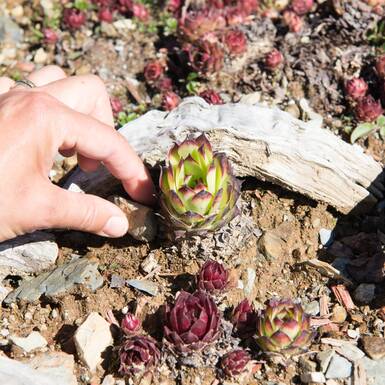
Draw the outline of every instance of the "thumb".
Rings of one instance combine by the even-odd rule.
[[[55,204],[55,209],[49,211],[47,222],[49,227],[56,228],[67,228],[89,232],[108,237],[119,237],[125,235],[128,229],[128,221],[124,213],[114,204],[102,198],[92,195],[68,191],[56,186],[51,185],[46,195],[47,199],[51,199]]]

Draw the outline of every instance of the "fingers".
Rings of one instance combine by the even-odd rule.
[[[154,202],[154,187],[148,172],[140,159],[122,135],[110,127],[87,115],[77,112],[72,111],[63,105],[62,110],[54,113],[61,117],[55,123],[55,129],[59,129],[61,133],[60,144],[59,143],[60,150],[75,150],[83,156],[87,158],[102,161],[112,174],[117,178],[121,180],[124,187],[130,196],[135,200],[145,203],[150,204]]]
[[[41,227],[48,228],[66,228],[83,231],[91,232],[102,236],[113,237],[119,237],[127,234],[128,224],[127,219],[123,212],[115,205],[108,201],[93,195],[84,194],[67,191],[54,185],[48,185],[44,195],[48,201],[52,202],[50,205],[51,209],[43,215],[44,221]]]
[[[0,94],[2,94],[8,92],[11,87],[13,87],[14,83],[15,83],[14,80],[11,79],[7,77],[0,77]]]

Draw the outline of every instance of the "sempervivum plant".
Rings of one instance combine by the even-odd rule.
[[[296,14],[301,16],[306,14],[307,13],[313,8],[314,2],[313,0],[292,0],[291,3],[291,7]]]
[[[263,313],[259,316],[257,324],[257,342],[263,351],[274,352],[287,352],[306,347],[310,342],[313,336],[313,333],[310,328],[310,317],[304,311],[301,305],[290,300],[271,300]]]
[[[216,105],[221,104],[225,103],[224,102],[220,95],[215,91],[211,89],[207,89],[199,93],[199,96],[203,98],[207,103]]]
[[[162,210],[168,226],[172,228],[177,237],[185,233],[196,234],[204,234],[208,231],[214,231],[230,221],[238,212],[236,204],[240,193],[240,182],[233,176],[229,162],[224,154],[213,153],[211,145],[204,134],[195,139],[188,138],[180,144],[175,144],[169,151],[167,156],[166,165],[162,170],[160,177],[161,201]]]
[[[156,366],[160,358],[160,352],[156,344],[156,341],[150,337],[139,335],[127,338],[123,343],[119,351],[120,365],[119,372],[123,375],[133,375],[143,373]]]
[[[134,315],[130,313],[127,313],[124,317],[121,322],[121,328],[124,333],[128,335],[134,334],[140,329],[141,325],[140,320]]]
[[[246,338],[250,337],[254,335],[256,331],[257,318],[257,314],[254,309],[251,303],[245,298],[244,300],[240,302],[233,312],[231,320],[234,328],[234,332],[241,338]]]
[[[201,268],[198,274],[197,279],[197,285],[200,290],[207,291],[212,293],[222,291],[227,288],[229,278],[229,274],[227,269],[220,263],[216,261],[212,260],[207,260]]]
[[[190,63],[193,69],[201,73],[212,73],[220,71],[223,65],[224,56],[223,51],[219,44],[217,42],[213,42],[206,40],[199,40],[193,45],[188,45],[186,48],[189,58]]]
[[[192,294],[182,291],[178,295],[174,305],[166,309],[166,313],[164,331],[165,338],[168,342],[171,349],[180,353],[186,353],[203,349],[208,344],[214,341],[218,337],[220,328],[220,315],[217,306],[211,297],[206,293],[199,291]]]
[[[242,349],[238,349],[230,352],[223,356],[220,364],[222,369],[227,376],[231,377],[235,377],[247,371],[247,365],[250,361],[251,358],[248,352]]]
[[[358,100],[364,97],[366,94],[368,90],[368,84],[363,79],[359,78],[353,78],[346,82],[345,89],[347,96],[354,100]]]
[[[383,110],[380,102],[375,100],[370,94],[360,99],[357,103],[355,110],[355,114],[358,121],[365,122],[371,122],[377,119],[383,112]]]

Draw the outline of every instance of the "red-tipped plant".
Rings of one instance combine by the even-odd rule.
[[[181,291],[174,305],[167,308],[164,330],[164,335],[170,346],[174,350],[178,352],[188,352],[200,350],[218,338],[220,326],[220,315],[216,305],[212,298],[208,294],[199,291],[192,294]]]
[[[99,20],[107,23],[111,23],[113,20],[113,15],[112,11],[108,8],[101,8],[98,13],[98,16]]]
[[[244,53],[246,51],[247,47],[247,41],[245,35],[242,31],[238,30],[231,30],[226,33],[224,38],[224,42],[226,45],[230,54],[233,55],[240,55]]]
[[[137,335],[127,338],[123,343],[119,351],[120,365],[119,372],[123,375],[133,375],[146,372],[156,366],[160,358],[160,352],[156,344],[156,341],[150,337]]]
[[[353,78],[346,82],[345,89],[347,96],[354,100],[358,100],[362,98],[367,94],[368,88],[368,84],[363,79],[359,78]]]
[[[123,112],[123,106],[119,98],[115,97],[111,97],[110,100],[112,110],[114,115],[118,115],[122,110]]]
[[[44,28],[43,31],[44,38],[44,42],[47,44],[55,44],[58,40],[58,36],[57,32],[50,28]]]
[[[146,22],[149,20],[150,16],[149,10],[148,9],[144,4],[140,3],[133,3],[132,8],[132,10],[133,16],[142,22]]]
[[[192,41],[196,40],[200,38],[207,33],[212,32],[218,29],[225,27],[226,23],[225,18],[217,10],[210,8],[205,8],[207,9],[193,10],[189,11],[184,17],[179,20],[179,29],[183,35]]]
[[[162,99],[162,106],[166,111],[170,111],[174,109],[180,104],[181,100],[180,98],[175,92],[171,91],[168,91],[164,93]]]
[[[294,12],[289,10],[288,10],[283,13],[283,20],[284,24],[288,27],[291,32],[297,33],[301,31],[303,27],[303,21],[301,17]]]
[[[223,356],[220,364],[222,369],[227,376],[231,377],[235,377],[247,371],[248,370],[247,365],[250,362],[251,358],[249,353],[242,349],[238,349],[230,352]]]
[[[383,112],[383,110],[380,101],[376,101],[371,95],[368,95],[359,100],[358,100],[357,104],[355,108],[355,114],[357,119],[361,122],[372,122],[376,120]]]
[[[266,53],[265,60],[265,64],[266,68],[272,71],[273,71],[279,68],[282,64],[284,59],[282,54],[279,50],[275,49],[274,49],[267,54]]]
[[[144,75],[145,79],[148,83],[152,83],[160,79],[164,72],[164,68],[161,62],[157,60],[150,61],[152,62],[147,63],[144,69]]]
[[[121,324],[121,328],[125,334],[130,335],[134,334],[140,329],[141,325],[141,323],[139,319],[134,315],[130,313],[127,313],[122,320]]]
[[[200,290],[210,292],[210,293],[219,292],[225,290],[228,284],[229,276],[227,269],[220,263],[216,261],[212,260],[207,260],[201,268],[198,274],[197,279],[197,285]]]
[[[297,15],[302,16],[306,14],[311,11],[312,7],[313,9],[314,1],[312,0],[292,0],[291,3],[291,8]]]
[[[257,342],[263,351],[276,352],[289,352],[297,349],[304,348],[308,345],[313,337],[313,334],[310,328],[310,316],[305,313],[301,305],[289,300],[271,300],[262,314],[258,317],[257,328]]]
[[[164,76],[162,77],[156,81],[155,86],[158,89],[162,92],[171,91],[173,87],[172,79],[166,76]]]
[[[256,331],[257,315],[254,308],[250,302],[246,299],[239,303],[237,307],[234,309],[231,321],[232,321],[234,327],[234,331],[236,335],[237,335],[241,338],[248,338],[254,335]]]
[[[86,20],[86,13],[77,9],[73,8],[65,8],[63,12],[63,18],[64,22],[69,28],[74,29],[78,29],[85,24]]]
[[[223,65],[223,60],[224,58],[223,51],[219,45],[219,44],[205,40],[197,41],[197,44],[188,46],[188,50],[189,60],[192,67],[195,70],[202,73],[212,73],[220,71]]]
[[[203,98],[207,103],[217,105],[222,104],[224,103],[220,95],[215,91],[211,89],[207,89],[199,93],[199,96]]]

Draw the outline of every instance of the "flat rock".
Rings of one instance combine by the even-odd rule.
[[[157,233],[157,223],[156,218],[154,212],[151,208],[115,195],[112,199],[115,204],[125,213],[128,220],[128,234],[132,236],[135,239],[141,241],[148,242],[152,241],[155,237]]]
[[[361,304],[370,304],[373,300],[375,296],[375,292],[376,286],[373,284],[361,283],[355,290],[353,296],[355,300]]]
[[[346,358],[350,361],[354,362],[364,357],[366,355],[363,351],[353,344],[349,343],[343,343],[341,346],[336,349],[339,354]]]
[[[27,337],[23,337],[11,336],[10,338],[11,342],[21,348],[26,352],[28,353],[36,349],[40,349],[46,346],[47,346],[47,342],[45,338],[38,332],[36,331],[32,331]]]
[[[38,273],[51,267],[55,264],[58,254],[59,249],[55,241],[54,235],[40,231],[39,231],[19,237],[8,241],[0,243],[0,279],[1,279],[10,274],[15,275],[25,275],[33,273]]]
[[[24,363],[1,356],[0,357],[0,384],[13,385],[78,385],[74,371],[74,360],[73,356],[62,352],[49,352],[35,357],[28,362]]]
[[[385,381],[385,359],[377,360],[373,360],[367,357],[364,357],[360,362],[362,363],[364,367],[366,372],[367,382],[368,385],[384,385]]]
[[[303,373],[300,378],[303,383],[325,383],[326,381],[324,374],[321,372],[305,372],[307,373]]]
[[[49,298],[63,295],[72,289],[77,285],[82,285],[94,291],[103,285],[103,279],[98,270],[98,261],[87,258],[80,258],[60,266],[51,272],[44,273],[28,281],[23,281],[21,285],[7,296],[4,301],[7,304],[20,300],[24,300],[30,302],[37,301],[43,294]]]
[[[115,381],[114,377],[110,374],[105,377],[104,377],[103,381],[101,385],[114,385],[116,384]]]
[[[321,228],[319,232],[320,241],[322,245],[326,247],[330,245],[333,241],[333,231],[329,229]]]
[[[89,314],[89,315],[82,325],[78,328],[74,336],[74,340],[78,355],[81,360],[90,370],[92,372],[96,371],[97,366],[102,360],[102,354],[113,341],[112,335],[110,329],[110,324],[102,317],[98,313],[94,312]]]
[[[363,348],[369,357],[375,360],[378,360],[384,357],[385,357],[385,338],[381,337],[370,336],[366,336],[361,339],[362,340]]]
[[[260,238],[258,242],[258,247],[260,251],[265,257],[268,260],[274,260],[282,258],[286,251],[286,242],[277,234],[275,230],[271,230],[273,231],[268,231],[263,234]]]
[[[317,352],[316,359],[319,362],[321,371],[324,373],[325,373],[329,365],[331,360],[335,353],[336,352],[332,349],[327,349],[329,350],[322,351],[318,353]]]
[[[337,354],[335,354],[331,359],[331,360],[325,375],[327,379],[331,379],[346,378],[351,376],[352,372],[352,364],[345,358]]]

